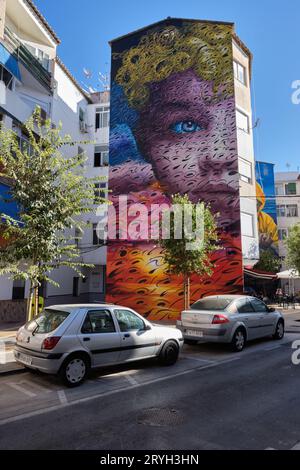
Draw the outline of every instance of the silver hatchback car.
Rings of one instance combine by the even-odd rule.
[[[221,343],[229,343],[234,351],[242,351],[247,341],[259,338],[271,336],[275,339],[281,340],[284,335],[284,319],[281,313],[272,308],[270,308],[260,300],[254,297],[222,295],[203,298],[192,305],[190,309],[182,312],[180,321],[177,321],[177,328],[181,330],[183,334],[185,343],[190,344],[195,344],[199,341]]]
[[[153,324],[131,309],[122,306],[101,304],[83,304],[78,305],[59,305],[45,308],[39,317],[21,327],[17,333],[16,344],[14,351],[16,361],[21,363],[30,369],[35,369],[50,374],[59,374],[64,383],[71,387],[77,386],[83,382],[90,368],[112,365],[149,358],[157,357],[162,365],[171,365],[175,363],[183,343],[182,333],[178,329]]]

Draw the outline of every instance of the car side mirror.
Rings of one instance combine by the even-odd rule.
[[[148,331],[152,329],[150,325],[146,324],[145,323],[144,330],[144,331]]]
[[[271,312],[269,313],[274,312],[275,312],[275,308],[268,308],[268,312]]]

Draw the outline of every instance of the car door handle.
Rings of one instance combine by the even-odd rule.
[[[83,341],[86,341],[84,342],[89,341],[90,341],[90,338],[89,337],[85,337],[84,339],[83,337]]]
[[[124,341],[125,339],[130,337],[130,334],[128,333],[126,334],[124,334],[123,339]]]

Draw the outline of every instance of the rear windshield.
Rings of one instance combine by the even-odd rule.
[[[28,331],[33,331],[36,333],[48,333],[53,331],[60,326],[70,313],[70,312],[46,309],[41,312],[40,316],[35,319],[31,321],[25,326]]]
[[[232,300],[233,299],[221,297],[223,298],[208,298],[202,299],[194,303],[191,307],[192,310],[196,310],[213,311],[225,310],[229,305],[232,301]]]

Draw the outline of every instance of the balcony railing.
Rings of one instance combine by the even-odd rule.
[[[30,72],[48,91],[52,91],[52,86],[51,75],[31,53],[19,40],[15,34],[7,27],[5,27],[5,31],[4,40],[5,46],[17,59],[23,63],[23,64]]]

